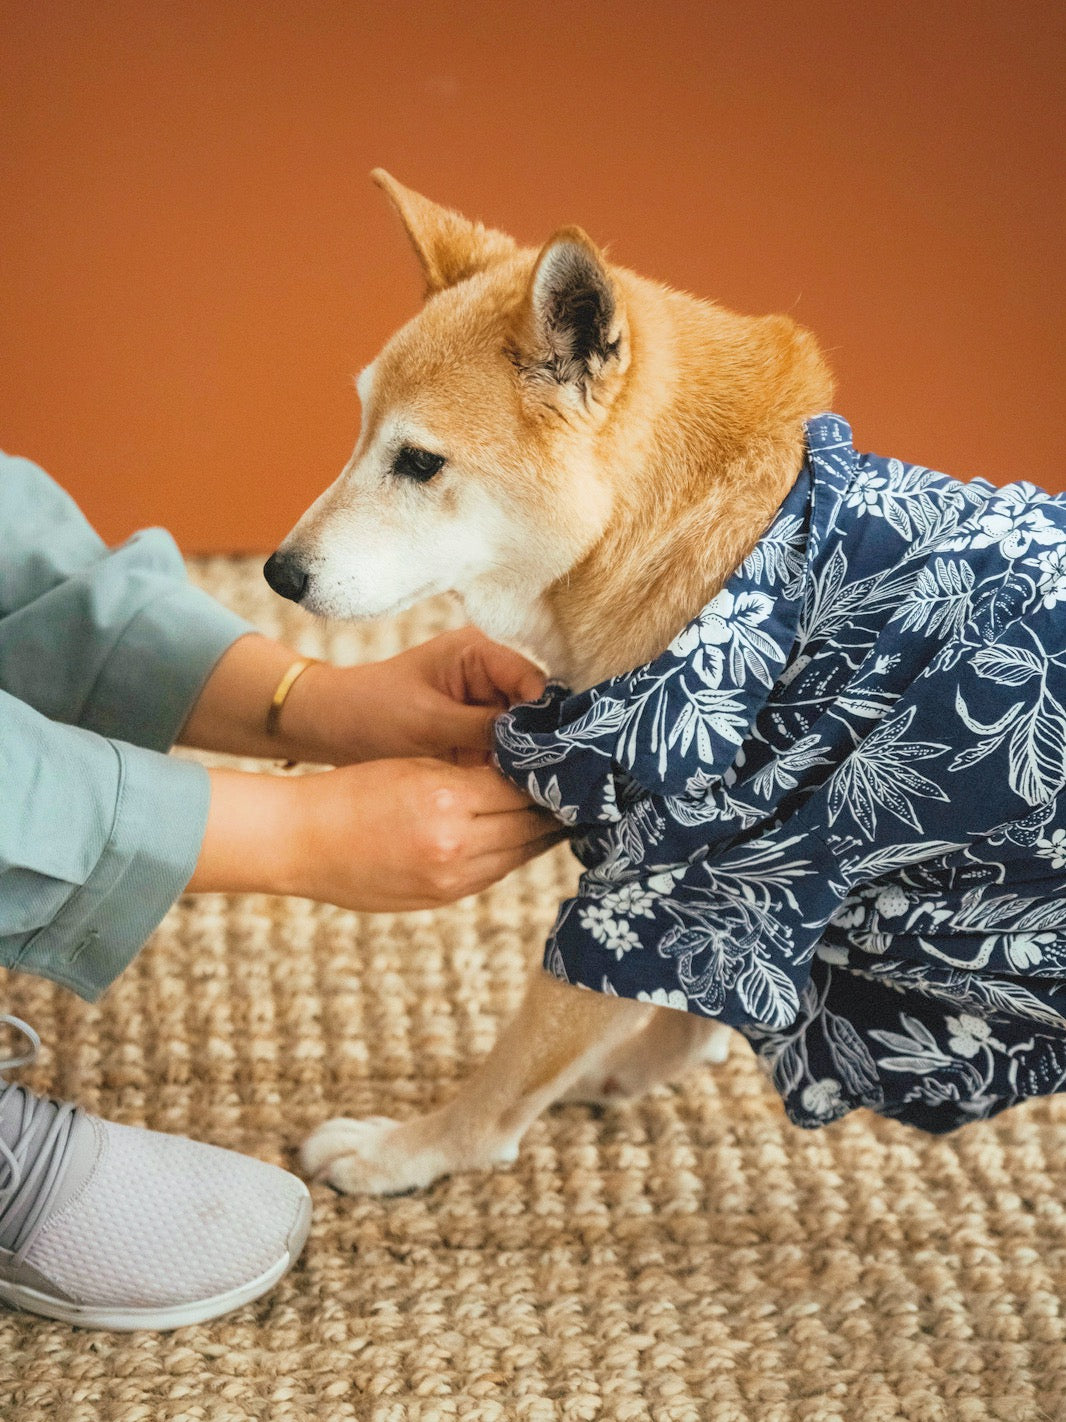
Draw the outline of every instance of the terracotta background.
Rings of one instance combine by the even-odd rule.
[[[859,445],[965,475],[1030,479],[1064,488],[1063,305],[1064,6],[1033,3],[664,3],[453,0],[430,4],[0,0],[0,447],[32,455],[72,490],[109,541],[152,521],[170,526],[186,550],[268,549],[341,466],[355,439],[359,411],[350,378],[418,303],[416,268],[367,172],[378,163],[428,194],[534,242],[575,219],[630,266],[747,311],[789,310],[819,333],[839,376],[838,409],[852,420]]]

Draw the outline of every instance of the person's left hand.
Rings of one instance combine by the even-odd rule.
[[[493,723],[498,713],[516,702],[537,699],[545,686],[544,674],[523,656],[489,639],[474,627],[443,634],[384,661],[343,668],[320,666],[310,668],[293,686],[281,723],[295,738],[319,744],[326,762],[338,765],[387,757],[431,756],[462,765],[482,764],[490,759]]]

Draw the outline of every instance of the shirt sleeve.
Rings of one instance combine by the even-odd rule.
[[[130,961],[191,878],[206,825],[211,790],[206,770],[200,765],[55,722],[7,693],[0,693],[0,964],[50,978],[94,1001]]]
[[[169,749],[219,657],[239,637],[255,629],[188,582],[183,561],[173,539],[162,529],[142,531],[112,551],[100,540],[71,499],[40,468],[26,460],[0,454],[0,687],[51,719],[155,750]]]

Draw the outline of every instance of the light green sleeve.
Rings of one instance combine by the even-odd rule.
[[[192,877],[206,825],[211,788],[206,770],[200,765],[55,722],[5,692],[0,694],[0,965],[47,977],[94,1001],[131,960]]]
[[[51,978],[94,1000],[134,955],[192,876],[206,825],[210,782],[202,766],[165,756],[218,659],[251,626],[188,583],[179,551],[163,530],[148,530],[110,552],[65,493],[31,462],[0,455],[0,963]]]
[[[160,528],[139,533],[113,551],[107,548],[65,492],[31,461],[0,455],[0,687],[50,718],[158,750],[169,749],[217,660],[235,639],[254,629],[187,581],[183,560],[172,538]]]

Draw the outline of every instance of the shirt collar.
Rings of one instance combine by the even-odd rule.
[[[785,666],[794,645],[806,582],[823,556],[856,462],[849,426],[836,415],[818,415],[805,426],[807,450],[799,475],[762,538],[720,591],[655,660],[575,695],[559,683],[550,683],[541,701],[516,706],[497,720],[496,753],[501,769],[565,822],[575,825],[618,821],[627,806],[644,795],[684,796],[697,776],[701,790],[729,768]]]

